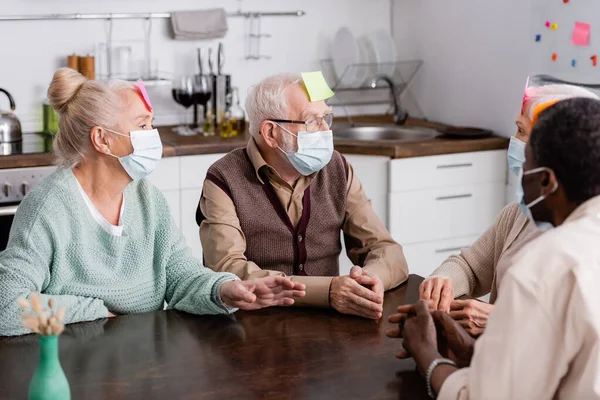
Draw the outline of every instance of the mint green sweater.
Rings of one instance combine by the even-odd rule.
[[[103,230],[93,218],[80,192],[71,169],[60,169],[39,184],[20,204],[12,226],[7,249],[0,253],[0,336],[29,333],[21,325],[21,317],[16,301],[17,296],[29,297],[31,292],[40,292],[45,303],[50,296],[56,303],[67,307],[65,322],[71,323],[107,317],[109,311],[119,314],[140,313],[161,310],[165,300],[169,307],[195,314],[223,314],[233,311],[220,303],[219,288],[225,280],[237,279],[234,274],[213,272],[192,256],[171,217],[167,203],[160,191],[145,180],[133,182],[125,189],[126,202],[123,217],[124,231],[121,237],[113,236]]]

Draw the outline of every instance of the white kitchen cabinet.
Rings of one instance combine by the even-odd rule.
[[[155,171],[150,174],[147,179],[161,191],[172,190],[180,190],[180,168],[179,157],[169,157],[161,159]]]
[[[154,172],[147,179],[162,192],[165,197],[175,221],[195,257],[202,259],[202,249],[199,237],[199,228],[196,223],[195,214],[201,196],[203,184],[208,170],[213,163],[226,154],[211,154],[207,155],[200,155],[176,157],[170,157],[162,159]]]
[[[475,152],[392,160],[390,164],[390,179],[389,189],[390,193],[413,191],[433,188],[474,184],[493,182],[505,182],[507,168],[506,151],[502,150]]]
[[[469,236],[484,232],[491,225],[498,213],[505,206],[505,186],[503,182],[494,182],[475,185],[448,187],[401,193],[390,193],[390,232],[395,240],[404,245],[407,244]]]
[[[186,240],[187,246],[191,248],[193,255],[202,260],[202,247],[199,235],[199,227],[196,221],[196,212],[202,192],[202,188],[208,171],[212,164],[222,158],[226,154],[213,154],[209,155],[202,155],[186,156],[180,157],[181,179],[181,230]]]
[[[424,276],[428,275],[451,254],[459,252],[460,248],[469,246],[493,224],[497,215],[506,203],[506,174],[507,170],[506,151],[499,150],[393,160],[390,162],[388,227],[393,238],[403,246],[410,272]]]
[[[208,154],[206,155],[197,155],[180,157],[181,179],[180,187],[182,190],[202,188],[208,169],[218,160],[225,156],[225,154]]]
[[[351,155],[343,155],[351,166],[352,164],[353,170],[355,175],[361,183],[366,194],[371,200],[371,205],[374,211],[380,219],[385,225],[388,219],[388,179],[390,158],[381,156]],[[340,275],[347,275],[353,265],[347,257],[342,234],[342,251],[340,255]]]
[[[148,180],[161,191],[165,197],[172,215],[177,226],[181,228],[181,223],[179,178],[180,174],[179,169],[179,157],[171,157],[162,159],[153,173],[148,176]]]
[[[461,249],[469,246],[478,239],[479,236],[470,236],[462,238],[456,238],[438,241],[413,244],[403,246],[404,254],[411,273],[426,277],[432,273],[438,266],[450,256],[455,254],[459,254]]]

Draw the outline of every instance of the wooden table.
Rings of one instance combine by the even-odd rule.
[[[398,305],[416,302],[421,277],[412,274],[407,283],[386,294],[384,318],[378,322],[339,314],[330,310],[274,308],[251,312],[239,312],[232,316],[199,317],[172,310],[164,312],[125,316],[68,326],[60,341],[60,358],[71,387],[73,399],[402,399],[428,399],[424,382],[416,371],[413,360],[398,360],[393,356],[401,346],[400,340],[385,338],[385,330],[391,326],[386,319]],[[38,358],[37,338],[33,335],[0,339],[0,399],[24,399]]]

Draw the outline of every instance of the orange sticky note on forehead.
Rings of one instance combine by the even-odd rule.
[[[534,108],[534,111],[532,119],[532,125],[536,125],[535,124],[538,119],[540,114],[545,110],[551,106],[559,102],[561,100],[554,100],[552,101],[551,101],[540,104]]]
[[[148,111],[152,112],[153,111],[153,107],[152,106],[147,92],[145,86],[141,80],[138,80],[136,83],[141,95],[148,110]]]

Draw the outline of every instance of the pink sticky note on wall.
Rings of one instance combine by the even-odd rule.
[[[152,112],[153,110],[148,94],[144,85],[142,81],[138,79],[137,83],[138,89],[139,89],[143,99],[149,111]]]
[[[575,27],[573,31],[571,40],[572,44],[579,46],[589,46],[590,40],[590,35],[591,25],[587,23],[579,22],[575,22]]]

